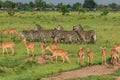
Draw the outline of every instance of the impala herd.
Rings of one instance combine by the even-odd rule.
[[[46,54],[45,51],[48,50],[52,53],[52,55],[50,59],[53,60],[54,56],[56,60],[56,64],[57,63],[58,57],[59,55],[62,59],[62,65],[65,62],[65,58],[66,59],[68,63],[72,63],[71,62],[69,58],[69,52],[65,51],[67,50],[59,49],[58,46],[58,37],[55,37],[51,43],[52,44],[46,45],[42,42],[39,42],[41,48],[42,54],[42,56],[44,59]],[[112,49],[111,50],[111,64],[113,65],[117,65],[119,62],[120,44],[114,44]],[[12,52],[12,55],[14,55],[14,49],[15,43],[11,41],[7,42],[8,41],[0,43],[0,48],[2,48],[2,53],[4,57],[5,52],[5,50],[8,55],[8,48],[10,48]],[[27,41],[27,39],[25,38],[23,38],[22,41],[26,49],[28,55],[28,57],[31,51],[33,58],[35,55],[34,50],[35,46],[34,42]],[[78,50],[78,64],[82,64],[81,65],[84,63],[85,51],[85,50],[81,45]],[[88,60],[89,65],[92,64],[93,64],[94,53],[93,50],[92,50],[89,48],[86,49]],[[106,59],[107,53],[106,47],[101,47],[102,60],[102,64],[104,65],[108,64],[107,63]],[[18,33],[15,28],[13,28],[9,29],[10,30],[6,29],[2,30],[2,33],[5,34],[18,34]]]

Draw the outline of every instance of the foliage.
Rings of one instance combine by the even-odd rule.
[[[65,14],[69,13],[69,10],[66,5],[62,5],[60,8],[60,12],[62,12],[62,15],[67,15]]]
[[[9,16],[14,16],[15,15],[15,11],[11,9],[10,9],[7,11]]]
[[[108,15],[109,11],[106,9],[104,9],[101,14],[103,16],[104,16]]]
[[[94,10],[92,9],[96,8],[97,4],[93,1],[95,0],[85,0],[84,4],[83,2],[83,7],[86,8],[90,9],[88,10]]]

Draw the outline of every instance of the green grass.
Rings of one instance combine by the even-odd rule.
[[[103,46],[107,46],[107,61],[110,57],[110,51],[114,43],[120,43],[120,35],[119,37],[120,31],[120,25],[119,20],[120,22],[119,16],[120,18],[120,12],[111,12],[106,16],[100,16],[101,13],[99,12],[89,12],[84,14],[82,13],[79,15],[77,15],[77,12],[70,12],[69,15],[63,16],[58,12],[25,12],[25,14],[20,14],[20,12],[16,12],[15,16],[11,17],[5,12],[0,11],[0,30],[8,28],[17,28],[18,32],[19,31],[30,29],[33,29],[36,23],[41,25],[44,29],[53,29],[59,24],[63,26],[65,30],[72,30],[72,26],[74,25],[81,24],[84,28],[86,30],[94,29],[97,33],[97,40],[96,44],[87,44],[83,45],[79,44],[60,44],[57,46],[61,49],[67,50],[69,52],[73,54],[74,55],[70,57],[70,59],[72,63],[70,64],[69,65],[66,61],[62,66],[61,62],[61,58],[60,57],[58,63],[53,63],[50,61],[46,64],[42,65],[38,64],[34,61],[29,62],[25,62],[23,59],[27,56],[26,50],[24,45],[21,41],[21,40],[15,42],[15,55],[13,56],[5,54],[5,56],[2,56],[2,49],[0,49],[0,74],[0,80],[22,80],[39,79],[43,77],[46,77],[51,74],[55,74],[60,72],[63,71],[73,70],[76,69],[81,68],[81,66],[77,64],[77,52],[80,45],[84,47],[86,54],[86,48],[88,47],[94,51],[94,64],[100,64],[101,62],[101,51],[100,47]],[[35,55],[41,55],[41,49],[37,41],[35,44]],[[10,37],[9,35],[5,35],[2,37],[4,37],[3,41],[13,41],[10,39],[6,37]],[[87,66],[87,57],[85,54],[85,62],[84,66]],[[46,51],[47,54],[52,54],[48,51]],[[103,78],[104,80],[104,75]]]

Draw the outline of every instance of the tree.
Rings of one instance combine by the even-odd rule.
[[[82,7],[81,3],[77,2],[74,4],[73,5],[73,10],[77,10],[76,11],[80,8]]]
[[[8,8],[6,9],[10,8],[13,9],[11,8],[15,8],[15,3],[11,2],[13,1],[8,1],[8,0],[4,2],[3,3],[3,7]]]
[[[2,6],[3,2],[0,0],[0,9]]]
[[[85,8],[89,8],[87,9],[92,10],[97,7],[97,4],[93,1],[95,0],[85,0],[83,4],[84,9]]]
[[[81,3],[77,2],[78,3],[73,4],[73,10],[78,11],[78,14],[79,16],[80,12],[85,12],[85,10],[82,6]]]
[[[35,5],[31,0],[29,3],[29,7],[32,8],[36,7],[35,6]]]
[[[35,7],[41,9],[39,10],[44,10],[44,9],[46,6],[46,2],[45,2],[41,0],[35,0]]]
[[[117,10],[117,4],[116,3],[112,3],[107,6],[110,8],[112,9],[110,10]]]
[[[60,8],[60,12],[62,12],[62,15],[66,15],[66,13],[69,13],[69,8],[68,10],[67,5],[62,5]]]

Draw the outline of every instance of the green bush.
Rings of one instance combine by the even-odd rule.
[[[108,15],[109,11],[106,9],[104,9],[101,14],[101,16],[103,16]]]

